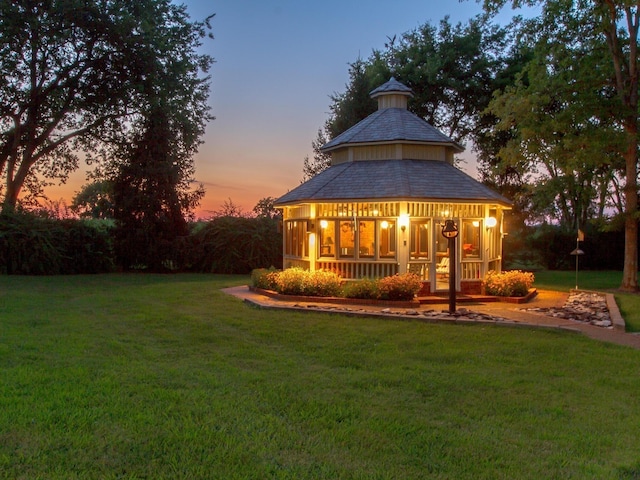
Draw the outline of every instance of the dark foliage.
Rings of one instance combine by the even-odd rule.
[[[46,275],[65,274],[101,273],[112,271],[114,266],[112,245],[110,228],[103,223],[78,220],[59,220],[44,218],[29,214],[17,213],[0,215],[0,273],[7,274]]]
[[[191,237],[191,247],[190,256],[192,260],[192,270],[203,273],[246,274],[257,268],[282,267],[282,235],[278,230],[276,221],[266,218],[220,217],[197,227]]]
[[[192,170],[192,163],[175,151],[172,141],[176,137],[165,109],[157,107],[149,117],[128,161],[122,164],[113,183],[114,217],[116,221],[116,248],[119,262],[124,269],[141,268],[157,272],[178,270],[183,267],[180,263],[179,244],[189,233],[185,216],[198,201],[203,192],[189,192],[186,187]]]
[[[506,237],[504,244],[505,269],[519,268],[527,270],[533,270],[542,268],[553,270],[569,270],[575,268],[575,256],[570,254],[577,246],[577,232],[571,232],[554,225],[543,225],[531,227]],[[588,226],[583,229],[586,233],[585,240],[579,243],[580,250],[584,252],[578,260],[580,269],[589,270],[622,270],[624,261],[624,231],[601,231],[594,227]]]
[[[50,180],[63,180],[78,167],[81,152],[94,161],[100,160],[115,142],[128,142],[128,129],[144,110],[148,97],[158,94],[160,86],[172,85],[175,104],[206,106],[208,79],[200,74],[208,71],[213,59],[197,52],[209,30],[211,17],[202,22],[191,22],[186,6],[173,4],[170,0],[72,0],[68,1],[0,1],[0,67],[3,80],[0,85],[0,178],[5,183],[0,196],[5,211],[15,210],[20,194],[40,195],[40,190]],[[197,107],[188,109],[189,120],[203,115]]]

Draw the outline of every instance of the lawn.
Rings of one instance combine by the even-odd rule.
[[[640,294],[624,293],[617,291],[622,281],[622,271],[578,271],[577,285],[580,289],[607,292],[613,293],[621,313],[626,322],[627,332],[640,332]],[[551,270],[535,272],[535,288],[568,291],[576,287],[576,271],[552,271]]]
[[[569,332],[484,326],[439,325],[387,319],[362,319],[332,314],[259,310],[221,292],[222,287],[246,283],[249,278],[211,275],[103,275],[58,277],[0,277],[0,478],[23,479],[423,479],[631,479],[640,477],[640,451],[637,440],[640,421],[640,351],[597,341]]]

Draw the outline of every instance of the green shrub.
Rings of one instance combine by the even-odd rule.
[[[61,220],[40,216],[27,212],[19,212],[0,215],[0,272],[6,274],[45,275],[100,273],[112,271],[114,266],[113,243],[111,239],[112,226],[102,221],[93,221],[69,219]]]
[[[485,290],[486,294],[490,295],[510,297],[521,297],[526,295],[533,284],[534,280],[534,275],[530,272],[525,272],[518,270],[512,270],[499,273],[494,271],[488,272],[484,282]]]
[[[336,273],[325,271],[319,271],[311,272],[298,267],[290,268],[278,273],[275,284],[277,293],[292,295],[323,296],[336,296],[340,293],[341,281],[340,277]]]
[[[295,267],[293,268],[286,269],[279,273],[276,280],[276,290],[278,293],[290,295],[305,295],[306,278],[309,272],[300,268]]]
[[[278,232],[277,221],[265,218],[220,217],[211,221],[194,226],[190,238],[191,245],[190,252],[190,267],[193,271],[205,273],[246,274],[257,268],[265,268],[271,265],[282,265],[282,234]]]
[[[313,272],[309,272],[308,283],[306,287],[307,295],[320,296],[340,296],[342,281],[339,275],[333,272],[320,270]]]
[[[343,296],[347,298],[368,299],[378,299],[380,296],[380,292],[378,280],[365,278],[365,279],[347,282],[343,287],[342,292]]]
[[[380,291],[380,298],[391,300],[412,300],[422,287],[421,281],[418,275],[411,273],[407,273],[403,274],[398,274],[380,279],[378,282]]]
[[[277,279],[280,272],[274,268],[276,267],[272,267],[268,269],[263,268],[259,269],[254,269],[251,274],[251,278],[252,286],[263,289],[268,290],[276,290],[277,286]]]

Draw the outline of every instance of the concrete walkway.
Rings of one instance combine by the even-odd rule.
[[[452,315],[448,313],[448,302],[446,298],[441,305],[423,305],[412,309],[388,307],[378,305],[342,304],[302,302],[272,298],[250,290],[248,285],[223,289],[223,292],[235,296],[250,304],[263,308],[286,310],[299,310],[337,313],[356,316],[395,317],[405,319],[409,318],[422,321],[445,323],[493,323],[500,325],[561,329],[580,333],[597,340],[640,349],[640,335],[624,332],[624,328],[603,328],[577,321],[553,317],[540,313],[522,310],[526,308],[537,308],[562,307],[568,298],[568,293],[549,291],[539,291],[537,295],[525,304],[516,304],[500,302],[471,302],[457,305],[460,312],[466,310],[484,316],[481,320],[470,319],[467,315]],[[614,301],[609,310],[612,318],[618,316],[618,325],[623,322]],[[431,312],[425,317],[425,312]]]

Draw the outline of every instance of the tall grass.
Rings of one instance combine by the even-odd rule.
[[[102,275],[66,277],[0,277],[0,478],[95,479],[109,478],[318,479],[389,479],[393,478],[520,479],[556,478],[631,479],[640,476],[636,431],[640,421],[640,378],[637,373],[640,352],[564,332],[474,326],[436,325],[380,319],[360,319],[331,314],[259,310],[221,292],[219,288],[248,282],[248,277],[203,275]]]

